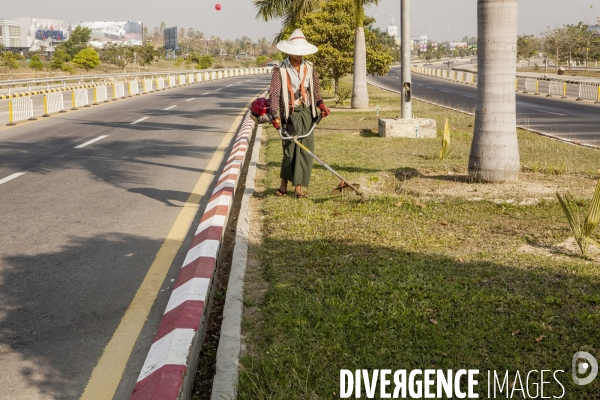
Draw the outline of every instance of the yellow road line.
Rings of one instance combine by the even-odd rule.
[[[171,265],[184,240],[199,207],[199,203],[206,192],[223,158],[225,152],[242,121],[244,115],[250,104],[250,101],[240,113],[223,139],[179,214],[141,285],[113,335],[105,348],[101,357],[93,372],[81,397],[82,400],[100,399],[104,400],[113,398],[120,382],[133,348],[150,312],[160,288]]]

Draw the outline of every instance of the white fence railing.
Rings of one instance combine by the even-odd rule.
[[[13,125],[19,121],[29,120],[35,119],[33,116],[33,103],[31,97],[22,97],[11,100],[8,104],[9,108],[9,125]]]
[[[43,116],[46,117],[53,113],[61,112],[65,112],[64,107],[64,98],[62,92],[53,92],[44,95],[44,112]]]
[[[560,96],[564,98],[566,98],[566,83],[551,81],[550,80],[549,85],[548,93],[547,97]]]
[[[72,91],[72,110],[76,110],[80,107],[88,107],[90,106],[89,101],[88,90],[86,89],[76,89]]]
[[[124,83],[120,82],[116,82],[113,86],[113,100],[116,100],[121,98],[125,98],[125,92]]]
[[[96,105],[102,102],[108,102],[108,93],[107,86],[99,86],[95,88],[94,89],[94,104]]]
[[[575,100],[579,101],[586,100],[592,100],[600,103],[600,87],[596,84],[587,84],[581,83],[579,89],[579,97]]]
[[[139,95],[139,85],[137,80],[133,81],[129,81],[127,84],[128,88],[128,96],[131,97],[135,95]]]
[[[144,93],[148,93],[153,91],[153,84],[152,79],[144,79],[143,82],[143,91]]]
[[[130,96],[139,95],[141,89],[145,94],[153,90],[163,90],[167,84],[172,87],[176,87],[178,78],[183,82],[193,83],[223,78],[224,70],[189,73],[169,76],[167,82],[167,77],[157,77],[153,79],[149,76],[143,79],[130,75],[134,80],[113,82],[110,87],[106,85],[98,85],[92,89],[80,88],[71,90],[71,99],[72,109],[76,110],[80,107],[91,107],[91,99],[94,105],[104,102],[125,98],[127,92]],[[9,121],[12,125],[16,121],[35,119],[31,96],[25,96],[9,100]],[[44,95],[44,116],[58,112],[65,112],[64,92],[51,92]],[[238,76],[269,73],[273,68],[247,68],[245,69],[231,69],[227,71],[229,77]],[[593,85],[593,89],[588,88],[582,89],[582,94],[593,100],[597,100],[598,86]],[[596,93],[596,97],[587,94],[591,90]],[[89,90],[93,91],[90,99]],[[140,82],[143,86],[140,90]]]
[[[535,79],[526,78],[525,81],[525,89],[523,93],[536,92],[536,86],[537,80]]]

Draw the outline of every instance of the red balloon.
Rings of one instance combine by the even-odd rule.
[[[221,6],[220,4],[216,4],[215,7],[216,10],[219,11],[221,10]]]

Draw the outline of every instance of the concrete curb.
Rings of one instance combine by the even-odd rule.
[[[517,125],[517,128],[554,140],[565,143],[573,145],[596,149],[600,149],[600,146],[596,146],[571,140],[570,139],[560,138],[547,133],[536,130],[529,128]],[[426,100],[420,99],[413,96],[413,99],[420,101],[425,103],[434,105],[465,114],[472,116],[476,114],[462,110],[450,107]],[[378,85],[368,82],[368,84],[376,87],[380,89],[392,92],[400,95],[401,93],[397,91],[382,87]]]
[[[250,224],[249,202],[255,190],[254,182],[261,144],[262,126],[258,125],[252,155],[247,174],[245,190],[241,203],[236,233],[236,237],[229,280],[227,290],[216,362],[216,372],[213,381],[211,400],[229,400],[237,398],[237,387],[239,375],[238,367],[241,349],[241,327],[243,315],[243,289],[248,253],[248,240]]]
[[[199,352],[204,338],[212,298],[221,246],[225,230],[254,125],[248,111],[239,129],[229,157],[209,200],[173,288],[169,301],[131,396],[132,400],[162,400],[189,399]]]

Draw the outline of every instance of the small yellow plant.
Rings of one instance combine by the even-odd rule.
[[[600,219],[600,180],[597,185],[586,217],[582,221],[582,212],[570,193],[568,193],[563,197],[557,192],[556,194],[560,204],[564,211],[575,239],[581,251],[583,256],[586,256],[589,244],[593,245],[600,248],[600,244],[595,240],[591,236],[598,224]]]
[[[442,143],[442,147],[440,153],[440,160],[442,160],[447,157],[449,153],[450,139],[450,131],[449,122],[447,118],[446,118],[445,122],[443,138]]]

